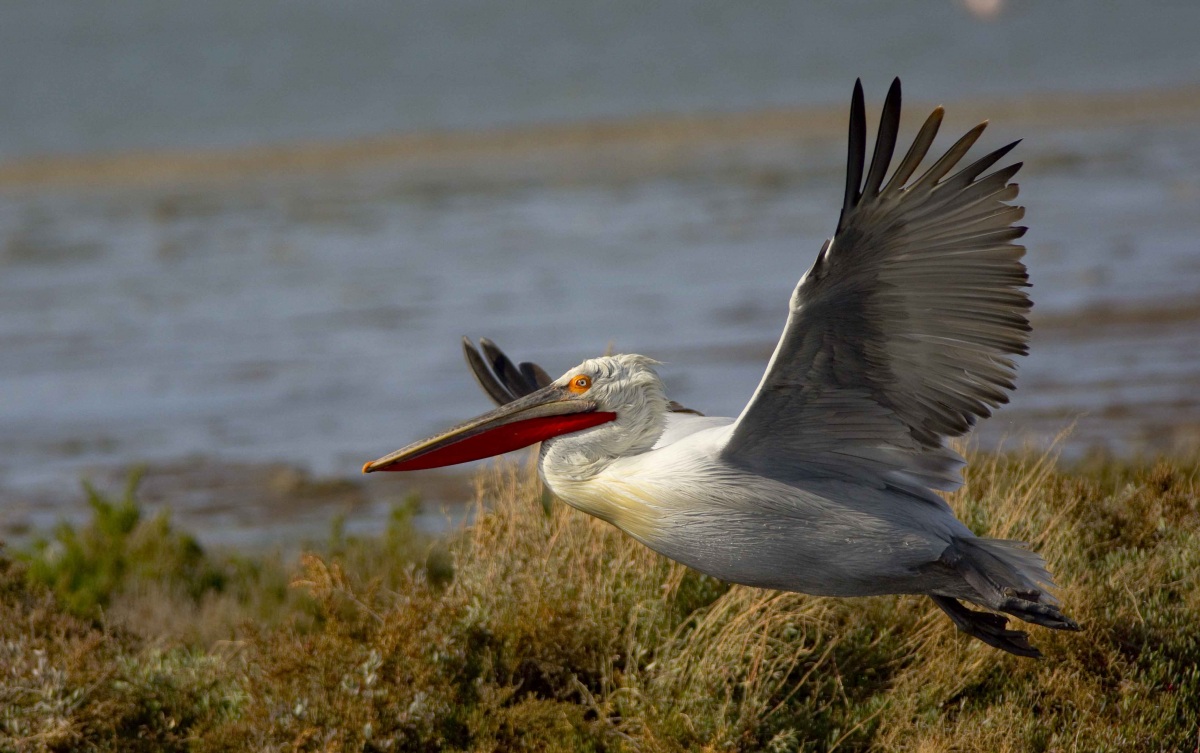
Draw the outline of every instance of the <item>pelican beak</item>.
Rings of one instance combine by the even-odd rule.
[[[552,384],[430,438],[419,441],[390,454],[364,465],[363,472],[420,470],[462,463],[513,451],[550,438],[606,423],[616,418],[616,413],[599,411],[596,403],[559,386]]]

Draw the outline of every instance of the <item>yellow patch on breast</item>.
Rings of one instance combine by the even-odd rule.
[[[656,502],[654,491],[644,486],[618,479],[595,477],[585,481],[570,481],[552,484],[554,491],[564,502],[580,510],[612,524],[640,540],[654,539],[663,526],[663,510]]]

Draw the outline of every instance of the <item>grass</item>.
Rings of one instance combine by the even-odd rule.
[[[49,538],[0,561],[0,750],[537,751],[1195,751],[1200,736],[1200,459],[1144,464],[1095,460],[1067,469],[1038,456],[977,455],[952,504],[979,534],[1029,539],[1052,562],[1068,612],[1085,626],[1076,635],[1031,628],[1045,660],[1020,660],[965,638],[925,598],[905,597],[835,600],[728,586],[655,555],[608,526],[549,499],[530,469],[504,465],[480,477],[475,522],[441,543],[413,534],[410,505],[397,511],[384,537],[352,540],[339,533],[296,563],[208,554],[164,517],[143,519],[133,489],[115,503],[90,491],[94,520],[78,530],[62,526]]]

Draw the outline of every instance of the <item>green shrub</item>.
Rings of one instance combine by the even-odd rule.
[[[51,538],[36,540],[27,556],[29,579],[52,589],[68,610],[79,616],[94,617],[131,581],[155,581],[179,587],[195,600],[208,592],[221,590],[225,584],[225,575],[208,560],[199,544],[192,536],[174,531],[171,526],[169,511],[164,510],[150,520],[144,520],[136,500],[136,492],[142,473],[136,472],[131,475],[121,499],[112,502],[85,481],[84,489],[92,515],[90,521],[79,529],[66,522],[58,524]]]

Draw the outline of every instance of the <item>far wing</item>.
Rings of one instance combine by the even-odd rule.
[[[467,363],[480,386],[496,405],[504,405],[550,384],[553,380],[546,371],[536,364],[523,361],[518,367],[488,338],[480,338],[478,350],[469,338],[463,336],[462,343]]]
[[[480,338],[478,348],[465,336],[462,341],[465,358],[478,383],[496,405],[503,405],[533,392],[551,383],[553,379],[544,369],[535,363],[525,362],[515,365],[509,357],[487,338]],[[703,415],[697,411],[686,408],[675,401],[670,401],[669,410],[673,413]]]
[[[926,487],[949,489],[959,484],[960,457],[944,446],[944,439],[965,434],[979,418],[1006,401],[1015,376],[1013,356],[1027,353],[1029,300],[1023,247],[1014,243],[1027,229],[1015,225],[1025,210],[1005,203],[1017,197],[1018,186],[1009,182],[1022,165],[1014,164],[980,177],[1016,145],[1015,141],[948,176],[984,130],[986,122],[969,131],[921,176],[910,181],[930,147],[944,115],[940,107],[931,114],[885,185],[897,138],[901,98],[898,78],[888,93],[871,163],[864,182],[866,130],[861,82],[856,83],[851,110],[848,170],[845,199],[837,230],[793,292],[786,327],[756,394],[741,414],[722,453],[726,461],[780,479],[831,477],[899,485],[919,493]]]

